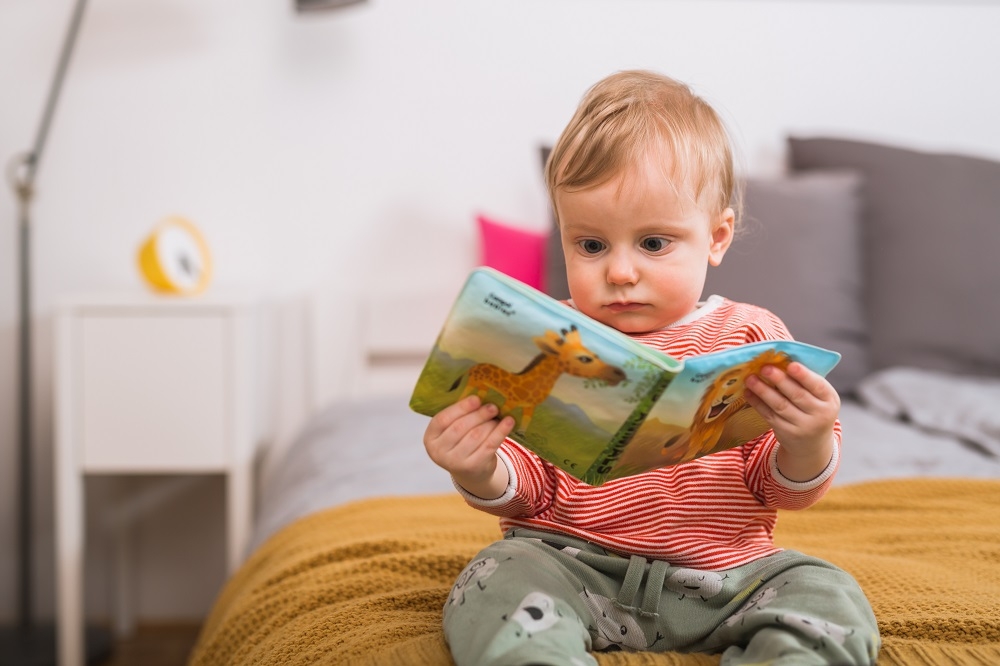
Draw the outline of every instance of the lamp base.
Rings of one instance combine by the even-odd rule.
[[[0,666],[57,666],[57,643],[55,627],[47,624],[34,626],[26,630],[16,627],[4,626],[0,628]],[[108,659],[112,653],[112,640],[110,631],[103,628],[87,626],[85,630],[85,652],[86,664],[98,664]]]

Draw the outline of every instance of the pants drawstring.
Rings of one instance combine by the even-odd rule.
[[[640,611],[643,615],[658,616],[657,611],[659,604],[667,571],[669,565],[666,561],[660,560],[652,560],[646,582],[646,586]]]
[[[619,608],[629,611],[636,611],[642,616],[657,616],[657,610],[662,591],[668,565],[666,561],[654,560],[650,563],[644,558],[634,554],[630,559],[620,591],[615,603]],[[643,595],[641,608],[635,608],[635,598],[645,576],[646,586]]]
[[[621,608],[626,609],[630,609],[634,608],[634,599],[644,576],[647,562],[645,558],[637,555],[632,555],[629,562],[621,589],[617,598],[617,605]]]

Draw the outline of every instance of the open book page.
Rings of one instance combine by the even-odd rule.
[[[825,375],[840,361],[838,353],[794,341],[769,341],[740,346],[712,354],[685,359],[683,368],[658,395],[628,440],[616,448],[610,446],[582,478],[593,485],[657,468],[689,461],[695,458],[739,445],[758,437],[770,428],[743,397],[745,379],[769,364],[784,368],[793,360],[801,362],[819,374]]]

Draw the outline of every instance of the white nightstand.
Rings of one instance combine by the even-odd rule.
[[[83,297],[67,301],[59,308],[56,327],[56,396],[55,489],[58,652],[60,666],[77,666],[83,663],[84,474],[191,474],[218,473],[226,475],[227,563],[231,573],[241,563],[251,527],[253,494],[252,480],[255,428],[253,416],[254,383],[254,302],[249,298],[204,296],[187,299],[138,294],[133,296]]]

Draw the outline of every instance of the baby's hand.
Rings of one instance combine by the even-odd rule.
[[[492,499],[503,494],[508,483],[506,468],[498,464],[496,451],[514,427],[515,420],[509,415],[498,422],[494,420],[499,411],[493,404],[482,404],[478,396],[471,396],[446,408],[433,417],[427,427],[423,440],[429,457],[439,466],[451,473],[456,482],[471,493],[485,499]]]
[[[746,382],[745,398],[771,426],[780,444],[778,466],[783,475],[794,481],[807,481],[819,475],[828,465],[833,452],[833,429],[840,410],[840,398],[833,386],[823,377],[797,362],[791,362],[785,372],[775,366],[764,366],[759,376],[750,376]]]

